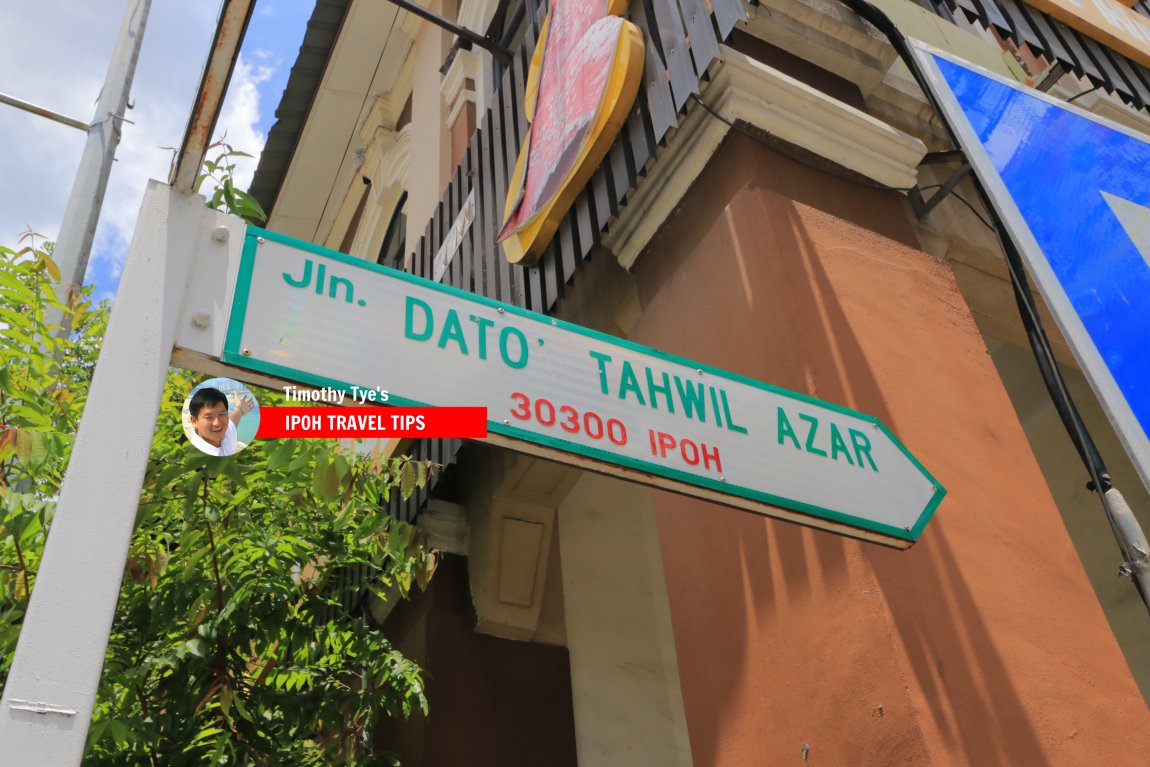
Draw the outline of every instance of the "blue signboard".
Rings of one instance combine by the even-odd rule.
[[[931,86],[974,169],[986,189],[1040,289],[1146,483],[1150,487],[1150,191],[1150,138],[942,53],[921,43],[914,49]]]

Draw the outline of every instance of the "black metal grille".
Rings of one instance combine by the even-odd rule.
[[[508,263],[495,240],[501,221],[508,181],[528,125],[520,105],[529,62],[547,6],[546,0],[527,0],[525,38],[504,72],[490,109],[478,118],[478,127],[418,245],[411,272],[432,279],[434,257],[471,192],[475,190],[475,218],[441,281],[461,289],[543,313],[549,313],[633,190],[670,130],[675,126],[691,94],[699,92],[699,83],[719,53],[719,42],[726,39],[737,22],[746,17],[742,0],[704,0],[632,0],[631,20],[646,33],[646,76],[631,116],[605,159],[560,226],[556,236],[536,266],[527,269]],[[462,443],[458,440],[421,440],[413,447],[412,457],[445,465],[452,463]],[[393,495],[389,509],[394,516],[411,522],[420,514],[435,481],[405,502]]]

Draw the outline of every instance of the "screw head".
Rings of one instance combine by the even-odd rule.
[[[504,419],[503,422],[504,425],[509,425],[510,423],[511,422],[507,419]]]
[[[497,309],[497,312],[501,315],[505,314],[505,309],[501,307]]]
[[[246,356],[251,356],[252,353],[250,349],[246,348],[242,349],[242,354]]]
[[[261,244],[265,243],[267,240],[263,237],[257,237],[257,242]]]

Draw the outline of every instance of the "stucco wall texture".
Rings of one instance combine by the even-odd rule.
[[[999,378],[948,267],[916,249],[899,198],[814,170],[734,133],[635,268],[644,309],[632,339],[879,416],[950,492],[917,545],[907,552],[894,551],[669,494],[656,493],[655,504],[690,740],[696,767],[745,767],[749,765],[1010,765],[1117,765],[1150,763],[1150,715],[1105,620]]]

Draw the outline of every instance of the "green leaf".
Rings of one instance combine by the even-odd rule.
[[[404,500],[408,499],[414,494],[416,483],[416,473],[411,461],[407,461],[401,467],[399,485],[401,496]]]
[[[23,429],[16,432],[16,454],[20,461],[28,468],[34,470],[40,468],[48,458],[50,446],[48,436],[42,432]]]
[[[109,731],[117,745],[124,745],[128,743],[131,737],[131,733],[128,727],[120,720],[112,719],[114,720],[108,720],[107,725]]]
[[[312,489],[315,496],[325,501],[330,501],[336,498],[339,492],[339,479],[338,472],[333,462],[328,461],[316,465],[313,481]]]
[[[61,271],[55,262],[45,253],[40,256],[40,261],[48,273],[55,282],[59,282],[61,278]]]
[[[233,691],[230,686],[224,685],[220,692],[220,708],[221,712],[225,718],[229,718],[233,700]]]
[[[236,695],[232,702],[236,709],[236,710],[240,717],[248,721],[254,721],[251,715],[248,711],[243,701],[242,695]]]
[[[17,457],[22,463],[27,464],[31,454],[31,438],[29,433],[14,426],[9,426],[9,439],[13,441]]]
[[[294,444],[289,440],[280,440],[270,443],[270,447],[266,448],[268,455],[267,470],[272,471],[279,470],[285,466],[294,454]]]

